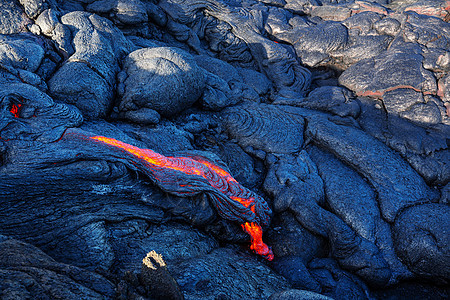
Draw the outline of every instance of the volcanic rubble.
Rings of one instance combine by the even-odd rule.
[[[158,0],[0,0],[0,299],[448,299],[450,275],[450,1],[446,0]]]

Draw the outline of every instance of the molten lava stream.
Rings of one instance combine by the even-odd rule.
[[[262,237],[263,233],[262,229],[257,223],[251,222],[252,223],[246,222],[245,224],[241,225],[244,230],[251,236],[251,244],[250,249],[254,251],[265,258],[270,261],[272,261],[274,257],[272,250],[262,241]]]
[[[236,202],[246,208],[248,213],[258,220],[265,220],[269,218],[263,215],[259,215],[255,208],[257,204],[270,211],[263,199],[241,185],[226,171],[209,161],[200,157],[191,158],[189,157],[167,157],[155,152],[150,149],[141,149],[114,139],[101,136],[91,136],[90,139],[121,149],[131,154],[137,159],[146,167],[146,171],[150,173],[157,179],[155,183],[161,185],[167,178],[162,178],[165,174],[161,170],[168,169],[178,171],[190,176],[199,176],[207,180],[210,186],[221,193],[226,196],[227,201]],[[262,236],[263,232],[261,226],[256,222],[246,222],[240,226],[251,236],[251,250],[262,256],[270,261],[274,258],[272,251],[262,240]],[[178,187],[185,188],[190,186],[178,184]],[[227,212],[222,212],[221,216],[227,216]]]

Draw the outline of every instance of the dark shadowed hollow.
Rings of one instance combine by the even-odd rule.
[[[449,299],[450,273],[450,0],[5,0],[0,0],[0,299],[339,299]]]

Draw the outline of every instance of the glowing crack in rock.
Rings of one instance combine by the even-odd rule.
[[[21,108],[22,104],[13,104],[11,107],[10,111],[14,116],[15,118],[19,118]]]
[[[181,196],[197,194],[203,192],[207,194],[217,208],[218,213],[223,218],[241,223],[243,228],[251,237],[251,249],[268,260],[272,260],[274,256],[271,249],[262,241],[262,226],[268,225],[271,211],[264,199],[241,185],[226,171],[206,158],[198,156],[180,157],[164,156],[149,149],[142,149],[111,138],[100,136],[82,137],[120,149],[123,153],[128,155],[132,165],[144,173],[166,192]]]

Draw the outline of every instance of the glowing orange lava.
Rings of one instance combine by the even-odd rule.
[[[251,211],[250,213],[257,219],[266,222],[266,216],[261,216],[257,206],[263,199],[240,185],[228,172],[204,158],[198,156],[192,157],[174,157],[164,156],[149,149],[142,149],[111,138],[100,136],[92,136],[91,139],[119,148],[131,154],[136,158],[145,163],[144,165],[150,169],[169,169],[179,171],[185,174],[199,176],[206,179],[210,186],[219,191],[230,200],[238,203]],[[262,227],[256,222],[246,222],[241,226],[251,237],[251,249],[269,260],[274,258],[272,251],[262,240]],[[228,210],[229,208],[223,205],[218,205],[218,209]],[[166,180],[165,178],[159,178],[155,176],[159,182]],[[228,211],[224,211],[222,215],[227,215]],[[183,187],[188,186],[183,184],[178,186]],[[246,209],[242,208],[242,211]]]
[[[16,118],[19,118],[20,110],[20,109],[22,105],[23,104],[13,104],[10,110],[11,114],[12,112]]]
[[[252,223],[247,222],[243,225],[241,225],[244,230],[251,236],[251,244],[250,249],[263,256],[267,259],[267,260],[272,261],[274,257],[273,253],[269,247],[262,241],[262,237],[263,233],[262,229],[257,223],[251,222]]]

